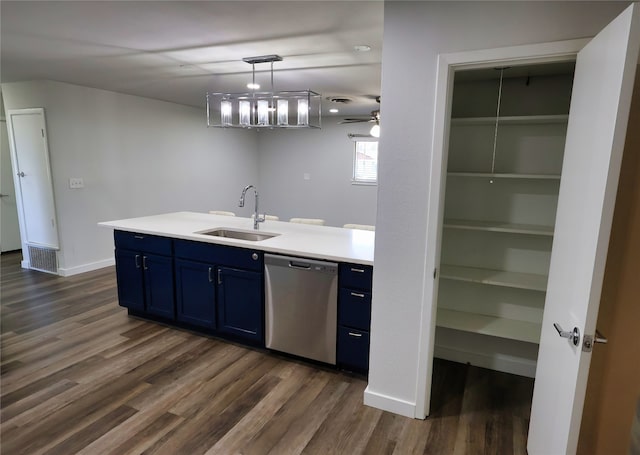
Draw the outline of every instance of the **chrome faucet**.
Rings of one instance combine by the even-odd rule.
[[[259,230],[258,223],[265,221],[265,215],[259,215],[258,210],[259,197],[257,189],[252,185],[247,185],[243,190],[239,202],[239,207],[244,207],[245,199],[246,192],[251,188],[253,188],[255,196],[255,202],[254,225],[254,229]]]

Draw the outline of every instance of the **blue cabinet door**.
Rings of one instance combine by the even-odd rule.
[[[178,321],[206,328],[215,328],[216,324],[215,305],[215,266],[208,264],[180,259],[176,259],[175,264],[176,290],[176,316]]]
[[[338,365],[345,369],[363,373],[368,370],[369,356],[369,332],[340,326],[338,328],[337,353],[337,359]]]
[[[151,254],[143,254],[143,261],[144,282],[146,302],[146,312],[154,315],[173,320],[175,319],[174,312],[175,305],[174,304],[173,259],[170,257]]]
[[[117,282],[119,305],[137,311],[145,311],[145,297],[142,268],[142,253],[121,249],[116,249],[115,253]]]
[[[218,331],[264,344],[263,289],[262,274],[258,272],[253,272],[223,267],[219,267],[217,278],[217,297]]]

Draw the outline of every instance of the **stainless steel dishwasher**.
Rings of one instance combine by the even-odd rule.
[[[336,361],[337,298],[337,278],[338,264],[329,262],[285,256],[265,254],[265,291],[266,347],[275,350],[335,365]]]

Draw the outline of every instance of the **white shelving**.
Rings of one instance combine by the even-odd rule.
[[[463,177],[478,178],[501,179],[516,179],[539,180],[560,180],[561,175],[551,174],[528,174],[506,173],[492,173],[470,172],[448,172],[447,175],[451,177]]]
[[[506,116],[498,118],[498,125],[521,124],[543,124],[566,123],[568,122],[568,115],[528,115],[526,116]],[[496,117],[467,117],[465,118],[451,118],[451,125],[495,125],[496,121]]]
[[[494,232],[547,236],[553,236],[554,227],[550,226],[546,226],[523,224],[506,223],[494,221],[460,220],[461,219],[445,219],[443,226],[445,228],[470,230]]]
[[[440,277],[445,279],[477,283],[498,286],[538,291],[546,291],[547,283],[547,277],[543,275],[503,271],[450,265],[441,265],[440,272]]]
[[[436,325],[441,327],[508,339],[522,341],[530,343],[539,343],[541,328],[541,323],[535,323],[484,315],[480,314],[438,308],[437,312]]]
[[[572,76],[549,67],[550,72],[531,84],[524,78],[505,71],[503,80],[474,79],[468,75],[455,79],[450,128],[439,277],[436,342],[436,351],[443,358],[460,362],[468,362],[501,371],[534,376],[545,302],[567,128]]]

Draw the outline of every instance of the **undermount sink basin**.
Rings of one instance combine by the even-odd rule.
[[[243,231],[221,228],[209,231],[199,232],[199,234],[213,236],[229,238],[252,241],[260,241],[275,237],[281,234],[279,234],[252,232]]]

